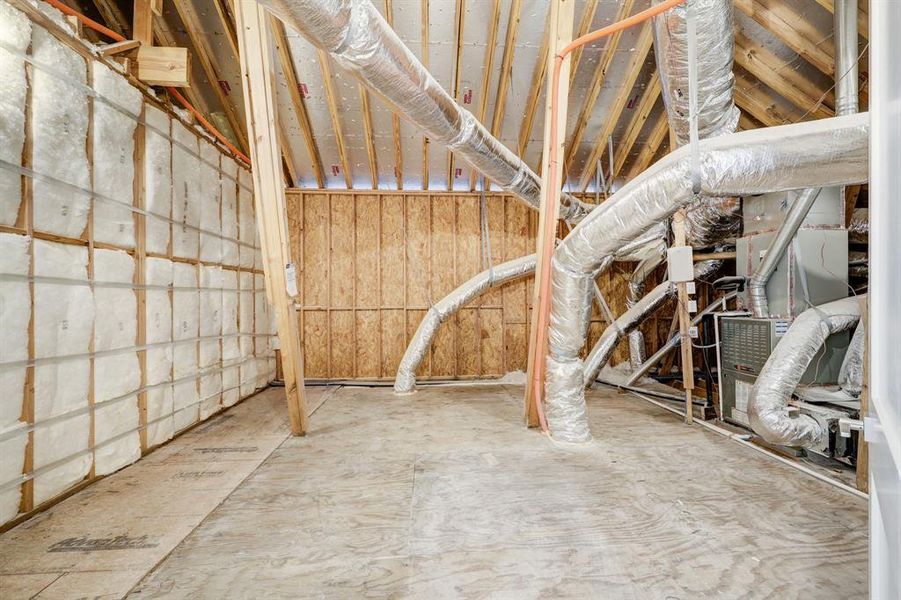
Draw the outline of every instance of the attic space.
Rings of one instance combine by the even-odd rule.
[[[901,80],[901,3],[894,0],[0,0],[0,595],[1,599],[118,598],[624,598],[901,598],[901,371],[897,367],[901,304]]]

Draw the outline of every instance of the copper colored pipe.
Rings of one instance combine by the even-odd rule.
[[[663,12],[685,2],[687,0],[666,0],[666,1],[608,26],[582,36],[568,44],[555,56],[551,90],[549,166],[547,187],[551,202],[559,202],[560,188],[557,182],[558,148],[558,112],[561,71],[565,58],[576,49],[587,44],[646,21]],[[532,377],[533,395],[542,430],[547,432],[547,425],[542,406],[544,373],[547,341],[546,330],[548,326],[550,307],[549,299],[550,285],[550,262],[557,223],[546,218],[541,234],[543,238],[543,252],[541,258],[541,276],[539,294],[536,347],[532,368]]]

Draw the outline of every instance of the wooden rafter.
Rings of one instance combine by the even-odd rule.
[[[647,141],[628,171],[627,179],[631,179],[638,175],[649,167],[660,148],[669,131],[666,111],[661,111],[658,115],[655,121]]]
[[[400,121],[399,115],[394,111],[392,111],[392,131],[394,146],[395,174],[398,191],[403,189],[403,160]],[[385,0],[385,16],[388,24],[393,28],[393,9],[392,0]]]
[[[172,47],[178,47],[178,42],[169,27],[167,22],[163,18],[155,15],[152,21],[152,35],[156,45]],[[212,120],[210,107],[203,96],[197,92],[196,87],[192,86],[182,90],[189,102],[208,120]],[[145,1],[149,4],[149,0],[140,0]],[[135,30],[139,29],[136,25]]]
[[[747,131],[760,128],[762,125],[747,113],[744,110],[740,111],[739,121],[738,125],[739,131]]]
[[[455,5],[455,16],[454,37],[455,41],[454,60],[452,95],[455,101],[459,101],[461,72],[462,51],[465,16],[465,0],[456,0]],[[448,150],[447,157],[447,190],[452,192],[454,179],[454,156],[452,151]]]
[[[194,7],[192,0],[171,0],[184,26],[193,48],[193,54],[197,59],[225,115],[227,121],[241,149],[247,151],[247,138],[244,126],[235,107],[227,96],[219,82],[221,78],[213,61],[211,49],[208,44],[208,37],[204,35],[199,16]]]
[[[528,97],[524,111],[523,118],[520,128],[517,148],[519,156],[523,156],[527,147],[533,126],[541,92],[547,72],[549,39],[551,31],[549,27],[550,19],[548,15],[542,43],[532,76]]]
[[[125,15],[114,0],[93,0],[93,3],[109,28],[113,30],[127,38],[130,37],[130,33],[131,29],[128,20]]]
[[[571,162],[581,144],[588,122],[593,111],[621,38],[623,32],[617,32],[611,35],[600,57],[590,85],[584,97],[583,103],[576,121],[576,126],[568,143],[564,163],[564,173],[568,173]],[[617,22],[631,14],[634,0],[625,0],[621,6],[616,18]]]
[[[574,37],[577,38],[587,34],[591,28],[598,4],[598,0],[587,0],[578,29]],[[570,67],[569,86],[572,87],[584,47],[583,45],[573,51],[570,55]]]
[[[361,106],[361,110],[363,114],[364,135],[371,178],[372,190],[378,189],[378,178],[377,155],[375,145],[371,114],[371,109],[369,95],[366,89],[362,84],[358,84]]]
[[[500,75],[497,90],[491,128],[492,135],[498,135],[502,127],[510,81],[521,12],[522,0],[512,0],[510,8]]]
[[[858,30],[860,35],[866,39],[868,39],[868,5],[866,0],[862,0],[858,5]],[[814,0],[827,10],[830,14],[834,13],[834,0]]]
[[[323,83],[323,89],[325,93],[332,126],[335,137],[342,169],[343,169],[347,189],[353,189],[352,175],[349,166],[342,127],[329,65],[329,55],[320,49],[316,49]]]
[[[420,25],[421,29],[421,62],[428,71],[429,65],[429,25],[430,19],[429,4],[429,0],[421,0],[421,21]],[[429,190],[429,138],[424,134],[422,148],[422,190]]]
[[[742,32],[736,32],[734,58],[736,63],[742,67],[764,84],[806,113],[809,109],[815,118],[827,118],[834,115],[834,111],[830,108],[834,103],[834,92],[825,95],[823,103],[817,104],[824,93],[814,84],[799,72],[789,67],[770,51],[747,37]]]
[[[501,10],[501,4],[500,0],[493,0],[492,14],[489,25],[483,69],[483,75],[479,92],[479,102],[476,116],[483,125],[487,115],[490,82],[493,69],[493,63],[496,46]],[[476,170],[472,168],[470,179],[470,190],[475,191],[478,174]]]
[[[653,31],[651,23],[645,23],[642,28],[636,45],[626,69],[626,74],[623,82],[616,97],[610,106],[609,115],[594,142],[592,151],[583,169],[578,189],[585,190],[596,167],[596,163],[603,155],[607,147],[607,139],[613,132],[627,103],[638,78],[643,69],[645,61],[653,43]]]
[[[211,0],[219,18],[219,21],[225,33],[232,50],[232,54],[237,61],[239,54],[237,35],[233,20],[234,16],[231,7],[231,3],[226,0]],[[270,28],[273,33],[275,32],[274,23],[270,19]]]
[[[734,92],[736,104],[766,126],[776,126],[798,122],[804,118],[804,113],[799,109],[789,106],[784,107],[774,102],[772,96],[764,87],[740,70],[735,69],[735,85]]]
[[[270,17],[270,26],[282,69],[295,113],[300,126],[312,165],[313,173],[319,188],[325,188],[325,180],[321,156],[313,132],[309,116],[300,89],[293,60],[283,24],[278,18]]]
[[[830,38],[823,38],[816,28],[792,3],[779,0],[735,0],[735,7],[753,19],[824,74],[832,76],[834,68],[833,50]]]
[[[640,100],[621,140],[617,146],[614,158],[614,169],[609,178],[615,178],[622,169],[640,133],[656,105],[661,93],[661,87],[659,78],[656,71],[652,76]]]

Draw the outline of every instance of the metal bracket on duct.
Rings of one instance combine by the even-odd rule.
[[[536,263],[536,255],[532,254],[497,265],[490,270],[483,271],[461,285],[430,308],[420,323],[400,362],[395,380],[394,389],[396,393],[408,393],[414,391],[416,382],[416,370],[424,358],[439,327],[448,318],[473,299],[492,287],[532,274]]]
[[[622,247],[693,200],[690,148],[682,147],[667,156],[624,186],[573,229],[555,250],[552,262],[552,298],[547,365],[546,414],[552,437],[565,441],[584,442],[591,438],[585,411],[582,362],[578,355],[586,339],[593,277],[606,260]],[[749,131],[702,140],[699,144],[701,192],[713,196],[737,196],[795,189],[817,185],[842,185],[866,181],[868,173],[869,114],[861,114]]]
[[[676,293],[676,286],[667,280],[661,283],[635,303],[627,310],[612,324],[607,327],[596,342],[585,361],[584,372],[584,385],[589,386],[594,382],[603,367],[609,360],[618,343],[624,335],[633,333],[636,329],[668,299]],[[708,260],[694,264],[694,275],[696,279],[705,277],[719,269],[723,261],[719,260]]]
[[[850,297],[808,309],[794,321],[772,352],[756,380],[748,398],[748,416],[752,429],[768,442],[785,446],[822,447],[828,442],[828,432],[814,418],[802,414],[793,417],[789,412],[788,403],[795,389],[815,356],[830,335],[856,326],[860,318],[860,303],[858,297]]]
[[[459,157],[463,158],[486,177],[534,208],[538,209],[540,198],[540,179],[525,163],[487,130],[476,117],[456,103],[400,39],[369,0],[259,0],[290,27],[302,34],[314,45],[327,52],[344,69],[355,76],[373,91],[381,95],[412,123],[427,133],[429,137],[444,144]],[[578,221],[590,211],[590,206],[565,193],[561,202],[560,218]]]

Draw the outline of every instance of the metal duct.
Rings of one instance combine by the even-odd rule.
[[[804,414],[790,415],[788,402],[806,370],[829,336],[856,326],[860,318],[860,303],[858,297],[849,297],[808,309],[797,317],[772,352],[756,380],[748,398],[748,415],[751,428],[768,442],[785,446],[822,447],[828,442],[828,432],[813,418]]]
[[[690,148],[683,147],[670,154],[628,183],[575,227],[556,249],[552,261],[552,298],[547,365],[546,415],[553,437],[576,442],[590,440],[585,411],[582,362],[578,356],[586,337],[593,277],[604,261],[622,246],[670,216],[693,199]],[[702,140],[699,145],[701,192],[713,196],[736,196],[794,189],[816,185],[840,185],[866,181],[868,170],[869,114],[861,114],[749,131]]]
[[[838,383],[842,390],[854,396],[859,396],[862,391],[864,376],[864,358],[866,335],[864,323],[862,319],[856,327],[839,371]]]
[[[637,370],[632,373],[626,383],[627,386],[633,386],[669,353],[680,346],[681,338],[681,334],[677,333],[672,336],[668,341]],[[695,326],[699,324],[704,317],[720,309],[725,310],[726,303],[738,296],[738,291],[733,291],[724,295],[723,297],[712,302],[701,311],[696,314],[690,322],[690,326]]]
[[[732,133],[736,130],[740,114],[733,101],[734,78],[733,73],[734,30],[733,0],[693,0],[696,12],[698,93],[698,137],[704,139]],[[654,18],[654,47],[663,98],[671,131],[674,135],[677,147],[689,143],[689,72],[687,22],[688,6],[686,2]],[[688,243],[697,248],[707,247],[727,237],[734,237],[740,229],[739,203],[736,198],[708,197],[701,196],[687,208],[685,224]]]
[[[498,140],[468,111],[457,104],[404,44],[369,0],[259,0],[290,27],[302,34],[313,44],[328,53],[341,66],[373,91],[379,93],[413,124],[427,133],[430,138],[442,143],[503,189],[516,195],[533,208],[538,209],[540,197],[540,179],[524,162]],[[570,195],[563,194],[560,218],[578,221],[591,209],[585,205]]]
[[[536,255],[532,254],[500,264],[475,276],[464,283],[431,307],[425,315],[405,352],[399,365],[395,380],[394,389],[396,393],[408,393],[415,390],[416,380],[416,371],[424,358],[438,329],[448,318],[473,299],[492,287],[532,274],[536,263]]]
[[[601,335],[585,360],[584,375],[584,385],[589,386],[597,377],[604,365],[608,362],[618,343],[625,335],[634,333],[640,325],[676,292],[676,286],[667,280],[657,286],[647,294],[642,297],[629,308],[613,323],[608,326]],[[709,260],[696,263],[694,267],[695,278],[702,278],[719,269],[723,262],[719,260]]]
[[[626,302],[627,310],[635,306],[640,300],[644,294],[646,280],[665,259],[665,248],[661,247],[661,252],[640,261],[630,277]],[[645,350],[643,333],[637,328],[628,334],[629,344],[630,364],[633,370],[638,368],[643,363]]]
[[[857,24],[857,0],[837,0],[834,11],[836,54],[835,76],[836,92],[836,116],[842,116],[856,113],[858,109],[858,91],[857,46],[858,39]],[[766,294],[766,286],[781,259],[813,205],[820,192],[820,188],[811,188],[803,191],[791,207],[779,229],[767,248],[764,259],[760,262],[749,280],[749,300],[754,316],[760,318],[769,316],[768,302]]]

